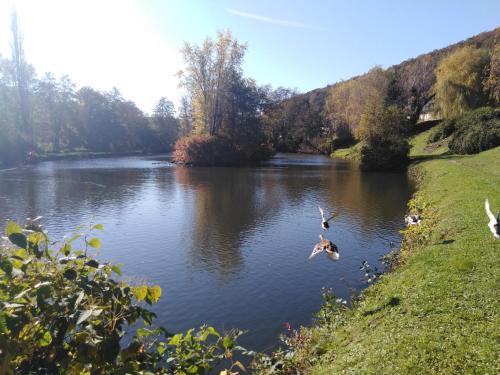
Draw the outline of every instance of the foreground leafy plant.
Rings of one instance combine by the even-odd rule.
[[[231,370],[235,367],[245,368],[240,362],[232,360],[234,351],[245,351],[240,347],[235,346],[235,341],[242,331],[233,331],[221,336],[213,327],[202,327],[196,332],[192,329],[185,334],[170,335],[163,327],[152,327],[155,314],[144,306],[157,303],[163,293],[159,286],[131,286],[124,282],[115,280],[114,275],[122,275],[118,266],[98,261],[87,253],[92,248],[100,248],[100,241],[91,235],[94,231],[104,229],[100,224],[90,226],[85,232],[80,226],[71,238],[61,242],[51,242],[46,232],[34,221],[30,221],[24,228],[9,220],[6,229],[6,235],[0,244],[0,373],[52,373],[98,374],[109,373],[143,373],[147,372],[185,374],[204,374],[225,360],[229,360]],[[82,249],[72,249],[76,244],[80,244]],[[130,332],[137,325],[142,327]]]

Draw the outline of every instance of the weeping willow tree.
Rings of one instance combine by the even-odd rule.
[[[470,110],[485,104],[487,101],[487,96],[483,88],[483,84],[490,58],[488,52],[483,49],[478,49],[472,46],[466,46],[457,50],[442,60],[439,64],[436,70],[436,79],[435,88],[436,99],[440,113],[444,117],[456,117]]]

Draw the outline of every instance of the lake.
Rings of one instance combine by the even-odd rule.
[[[350,162],[314,155],[279,154],[263,166],[234,168],[182,167],[171,164],[166,157],[147,156],[55,161],[0,172],[0,225],[10,218],[23,222],[25,218],[43,215],[43,223],[53,238],[60,238],[81,224],[102,223],[106,229],[98,234],[102,241],[99,258],[123,264],[122,268],[128,280],[161,285],[164,294],[154,309],[158,316],[157,322],[173,333],[206,323],[221,329],[236,327],[249,331],[241,338],[241,344],[253,350],[267,350],[276,345],[287,321],[294,327],[310,324],[314,314],[321,306],[321,287],[333,288],[337,297],[349,300],[350,289],[360,290],[368,285],[360,266],[364,259],[383,270],[379,257],[388,252],[391,241],[397,246],[401,239],[399,231],[404,225],[403,216],[412,190],[405,174],[363,172]],[[309,255],[321,232],[339,247],[340,260],[335,263],[322,253],[308,261]],[[328,232],[321,230],[318,206],[339,213]]]

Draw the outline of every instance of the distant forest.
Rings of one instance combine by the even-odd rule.
[[[384,69],[376,66],[363,75],[303,94],[291,89],[281,87],[274,89],[267,85],[260,86],[252,79],[244,76],[241,68],[247,46],[239,43],[229,32],[218,32],[215,39],[208,38],[199,45],[186,43],[182,50],[185,66],[178,76],[184,95],[177,112],[172,102],[165,98],[159,100],[151,116],[147,116],[131,101],[125,100],[116,88],[107,93],[88,87],[77,88],[68,76],[56,78],[51,72],[39,77],[25,58],[22,34],[17,17],[14,12],[11,21],[11,58],[0,56],[0,167],[26,161],[38,155],[66,152],[166,152],[174,150],[174,160],[189,164],[213,164],[231,162],[258,161],[269,157],[274,152],[308,152],[329,154],[335,149],[359,142],[383,144],[388,149],[395,149],[394,156],[407,154],[407,141],[401,142],[420,120],[455,117],[469,110],[483,106],[497,107],[500,99],[500,28],[480,34],[467,40]]]
[[[367,73],[329,86],[298,95],[287,90],[283,91],[284,100],[266,113],[273,124],[270,136],[275,149],[279,151],[315,151],[328,153],[337,148],[344,147],[362,140],[366,137],[368,129],[373,125],[370,117],[373,107],[394,105],[402,111],[410,129],[421,120],[453,117],[473,108],[486,105],[498,106],[500,99],[500,28],[485,32],[461,42],[421,55],[385,69],[375,66]],[[456,53],[456,63],[442,64],[444,59]],[[440,78],[440,88],[436,83],[436,77]]]
[[[107,93],[88,87],[77,88],[67,75],[58,79],[51,73],[47,73],[41,77],[37,76],[33,67],[26,61],[23,45],[23,36],[18,22],[17,15],[13,12],[11,20],[11,58],[0,56],[0,165],[8,165],[23,161],[33,154],[57,153],[65,151],[118,152],[138,151],[163,152],[171,149],[178,135],[179,122],[176,117],[173,103],[165,98],[159,100],[151,116],[147,116],[132,102],[123,98],[116,88]]]

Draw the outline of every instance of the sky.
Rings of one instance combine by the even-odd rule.
[[[258,83],[295,88],[304,92],[364,73],[377,64],[385,68],[417,55],[441,48],[479,33],[500,26],[500,1],[496,0],[435,0],[429,1],[391,0],[251,0],[0,0],[0,55],[10,56],[10,43],[9,19],[13,7],[17,10],[24,35],[26,57],[40,76],[49,71],[59,76],[67,73],[79,87],[87,85],[102,90],[118,88],[124,97],[134,101],[144,112],[151,113],[155,103],[163,96],[177,103],[182,95],[176,74],[184,65],[179,51],[184,42],[201,43],[206,36],[214,36],[217,30],[229,28],[238,40],[249,44],[244,64],[245,76],[255,78]]]

